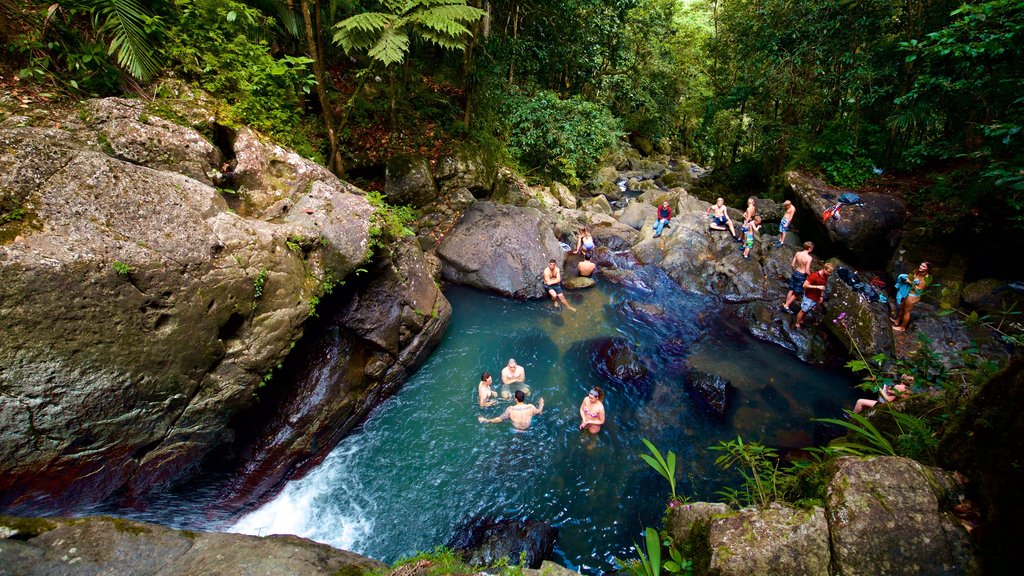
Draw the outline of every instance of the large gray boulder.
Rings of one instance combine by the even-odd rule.
[[[792,192],[799,211],[799,223],[811,229],[803,231],[815,241],[829,244],[821,247],[841,254],[862,265],[885,266],[898,244],[901,228],[908,217],[906,204],[903,200],[893,195],[871,192],[858,193],[864,202],[864,206],[849,206],[841,209],[841,219],[822,222],[822,215],[826,209],[836,202],[839,195],[849,191],[830,187],[820,180],[792,170],[784,175],[784,181]]]
[[[221,151],[215,147],[199,133],[149,113],[146,101],[115,98],[87,100],[82,105],[82,115],[86,116],[95,132],[98,145],[113,157],[151,168],[179,173],[201,182],[213,184],[211,167],[217,167],[222,159]]]
[[[948,510],[960,487],[949,472],[925,467],[909,459],[889,457],[866,459],[846,457],[836,461],[836,471],[827,489],[827,514],[831,537],[832,559],[837,573],[848,575],[969,575],[982,572],[968,532]]]
[[[468,208],[458,223],[448,234],[436,250],[442,261],[442,274],[446,280],[518,298],[544,298],[545,292],[541,285],[543,270],[553,258],[559,267],[563,267],[565,255],[553,232],[553,224],[545,214],[533,208],[523,208],[480,201]]]
[[[408,154],[400,154],[389,159],[386,166],[385,196],[389,203],[417,207],[421,207],[437,199],[437,189],[430,169],[430,165],[427,159],[421,156]]]
[[[260,537],[237,534],[180,531],[152,524],[107,517],[44,520],[0,517],[0,557],[4,558],[0,573],[20,576],[89,575],[127,576],[185,574],[223,575],[258,574],[268,576],[329,576],[339,574],[356,576],[386,567],[379,561],[292,535],[277,535]]]
[[[442,193],[449,193],[460,188],[466,189],[476,198],[488,198],[494,189],[497,176],[497,165],[480,148],[462,148],[452,155],[444,156],[438,159],[435,175],[435,179],[440,186]]]
[[[631,227],[638,230],[649,220],[656,219],[658,209],[654,206],[640,201],[632,201],[623,209],[622,213],[618,218],[620,223]]]
[[[710,527],[710,545],[712,552],[709,572],[723,576],[785,575],[789,576],[812,575],[828,576],[830,559],[829,534],[824,511],[817,507],[806,510],[799,509],[773,502],[766,508],[748,508],[731,515],[714,519]]]
[[[270,147],[245,147],[252,154],[238,158],[254,194],[251,218],[230,210],[223,196],[195,173],[206,152],[195,153],[196,133],[165,126],[155,118],[113,121],[115,114],[138,114],[133,107],[117,102],[85,104],[105,112],[93,115],[58,112],[61,122],[37,121],[34,126],[0,127],[0,190],[28,214],[11,235],[0,236],[0,390],[0,506],[13,510],[46,511],[103,499],[117,491],[136,496],[188,474],[215,447],[233,440],[232,419],[251,407],[260,384],[303,335],[313,306],[326,290],[365,263],[369,251],[372,207],[350,187],[299,156]],[[185,158],[179,170],[165,170],[139,164],[148,161],[142,145],[131,145],[114,131],[120,124],[136,131],[155,124],[167,158]],[[382,317],[379,330],[362,329],[368,335],[399,329],[399,349],[416,338],[404,313],[398,329],[390,316]],[[253,172],[266,163],[273,175]],[[364,390],[352,389],[353,398],[367,398]],[[422,339],[433,339],[428,321]],[[96,140],[102,130],[111,146]],[[361,404],[355,414],[364,414],[371,406]],[[281,199],[293,204],[281,214]],[[136,134],[135,142],[147,142],[145,134]],[[425,309],[443,314],[444,306]]]

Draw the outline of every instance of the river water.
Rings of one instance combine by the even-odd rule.
[[[454,286],[445,291],[453,307],[452,321],[441,344],[398,394],[379,407],[310,474],[289,483],[275,499],[240,520],[232,530],[252,534],[292,533],[388,561],[445,544],[459,525],[476,516],[527,517],[551,523],[559,529],[556,561],[591,574],[614,569],[614,557],[628,558],[643,526],[658,526],[669,494],[668,483],[639,459],[643,438],[678,454],[677,491],[696,499],[715,498],[716,490],[735,483],[734,475],[716,469],[710,445],[737,437],[781,447],[800,447],[813,443],[813,416],[836,416],[856,399],[851,377],[840,368],[808,366],[783,349],[749,338],[717,301],[684,293],[657,268],[638,267],[625,286],[599,280],[599,287],[567,294],[577,311],[555,310],[549,301],[515,301]],[[508,423],[480,424],[477,415],[497,416],[506,404],[480,410],[475,401],[480,372],[489,371],[500,385],[500,370],[511,356],[525,368],[532,399],[545,398],[545,408],[527,432],[514,432]],[[728,378],[736,389],[726,418],[710,416],[682,386],[681,372],[686,365]],[[602,375],[601,340],[611,338],[634,351],[645,377],[636,382],[608,382]],[[608,422],[597,437],[579,431],[579,404],[594,384],[605,386]]]

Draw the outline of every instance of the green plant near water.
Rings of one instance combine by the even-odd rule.
[[[368,259],[376,249],[382,249],[393,250],[393,244],[402,238],[415,234],[411,226],[416,218],[416,212],[409,206],[394,206],[386,203],[383,194],[372,191],[367,193],[365,197],[374,210],[369,231],[370,237]]]
[[[739,504],[754,504],[762,506],[779,499],[779,482],[781,475],[778,466],[778,452],[757,442],[745,442],[738,435],[736,440],[723,441],[709,449],[724,453],[715,460],[716,465],[725,470],[735,468],[743,478],[743,484],[741,490],[727,489],[719,493],[729,500]]]
[[[676,458],[676,454],[669,450],[665,459],[659,451],[651,442],[646,439],[642,439],[643,443],[647,447],[651,454],[639,454],[640,458],[642,459],[668,481],[670,486],[672,501],[677,501],[675,476]]]

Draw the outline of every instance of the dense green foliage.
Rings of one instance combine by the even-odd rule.
[[[561,100],[554,92],[539,91],[531,95],[511,93],[504,103],[502,128],[510,155],[525,168],[539,170],[541,174],[563,181],[571,186],[577,186],[603,152],[612,146],[618,136],[618,122],[606,109],[577,96]]]
[[[7,22],[2,37],[22,76],[74,93],[113,94],[160,74],[182,74],[231,104],[231,121],[250,123],[314,157],[326,157],[325,132],[337,133],[349,166],[380,165],[389,153],[412,150],[437,156],[453,141],[473,140],[497,156],[512,159],[534,177],[580,182],[622,132],[667,144],[714,169],[715,179],[736,188],[767,187],[785,168],[800,167],[816,171],[836,185],[857,186],[881,172],[914,172],[933,184],[912,198],[917,210],[942,216],[941,229],[981,233],[1008,221],[1024,226],[1024,157],[1021,151],[1024,0],[959,1],[831,0],[371,0],[285,2],[280,0],[82,0],[57,4],[30,0],[0,0]]]

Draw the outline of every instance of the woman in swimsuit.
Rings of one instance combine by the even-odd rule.
[[[905,330],[909,324],[912,309],[921,298],[931,281],[930,273],[930,264],[923,261],[913,275],[909,278],[910,290],[899,309],[896,320],[893,325],[893,330],[901,332]]]
[[[580,409],[580,413],[582,421],[580,425],[581,430],[585,429],[592,434],[597,434],[600,430],[601,426],[605,423],[605,409],[603,404],[604,392],[600,387],[595,386],[589,392],[582,402]]]
[[[580,227],[579,229],[577,246],[573,253],[578,254],[582,250],[587,253],[589,253],[593,251],[595,247],[595,243],[592,235],[589,229],[585,227]]]

